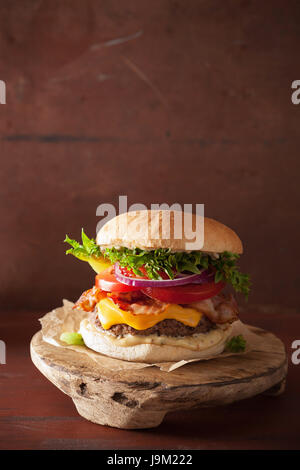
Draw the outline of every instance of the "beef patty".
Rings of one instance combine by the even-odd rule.
[[[200,333],[206,333],[212,329],[216,328],[216,325],[209,320],[204,314],[196,327],[191,327],[173,319],[166,319],[149,328],[142,330],[137,330],[126,324],[117,324],[110,327],[109,329],[105,330],[102,326],[97,314],[97,311],[93,311],[90,317],[90,321],[96,328],[114,335],[115,336],[122,336],[127,334],[136,335],[141,335],[143,336],[155,334],[158,336],[162,335],[175,337],[184,336],[189,336]]]

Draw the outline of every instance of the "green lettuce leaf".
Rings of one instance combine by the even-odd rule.
[[[61,334],[60,339],[62,341],[68,344],[69,345],[84,345],[84,342],[81,334],[80,333],[72,332],[65,332]]]
[[[212,267],[215,271],[215,282],[223,281],[232,285],[235,291],[243,293],[247,299],[250,289],[250,280],[249,275],[240,272],[236,263],[240,256],[229,252],[222,252],[217,259],[207,254],[197,251],[189,252],[177,252],[173,253],[167,249],[160,249],[148,251],[139,249],[130,249],[123,247],[121,248],[109,248],[104,251],[104,256],[108,258],[112,263],[119,262],[121,266],[131,269],[137,275],[143,275],[142,271],[139,269],[142,265],[146,270],[148,277],[155,280],[161,279],[160,272],[165,272],[172,280],[174,277],[174,272],[180,272],[201,273],[202,270]]]
[[[232,337],[230,340],[228,340],[225,347],[225,351],[234,352],[234,353],[241,352],[245,351],[246,345],[246,341],[242,335]]]
[[[112,263],[119,262],[121,266],[130,269],[138,276],[142,276],[143,272],[139,269],[143,266],[147,273],[149,279],[158,280],[162,278],[160,273],[165,272],[169,278],[173,280],[175,272],[185,272],[198,274],[202,271],[211,267],[215,270],[215,282],[223,281],[232,285],[236,292],[241,292],[247,299],[250,289],[251,282],[248,274],[240,273],[237,263],[239,255],[228,252],[223,252],[216,258],[208,254],[199,251],[185,252],[172,252],[168,249],[147,250],[137,249],[129,249],[124,247],[118,248],[107,248],[103,252],[94,239],[88,237],[82,228],[81,236],[82,240],[81,244],[66,235],[65,242],[72,246],[66,252],[66,254],[71,254],[79,259],[87,261],[91,258],[98,259],[102,258],[106,259]]]
[[[95,240],[91,238],[91,240],[86,234],[82,228],[81,234],[82,244],[78,243],[76,240],[72,239],[67,235],[64,241],[73,247],[66,251],[66,254],[71,254],[76,257],[82,260],[87,260],[92,257],[99,258],[103,256],[100,247],[97,245]]]

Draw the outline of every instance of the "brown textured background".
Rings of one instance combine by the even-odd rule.
[[[241,263],[243,269],[252,275],[254,287],[249,302],[284,305],[297,308],[299,293],[297,251],[299,232],[299,129],[300,107],[291,104],[291,82],[299,78],[300,3],[296,1],[194,1],[174,0],[151,1],[12,0],[0,2],[0,78],[7,83],[7,105],[0,105],[0,212],[2,228],[0,234],[0,272],[1,306],[7,308],[50,308],[59,305],[62,297],[74,299],[93,282],[93,274],[88,266],[64,255],[63,239],[66,233],[77,238],[83,226],[89,234],[94,234],[97,221],[96,208],[102,202],[117,203],[118,195],[127,194],[129,203],[205,203],[206,215],[216,218],[234,228],[243,239],[246,250]]]

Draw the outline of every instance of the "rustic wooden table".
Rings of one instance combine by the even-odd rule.
[[[291,363],[291,344],[296,339],[300,339],[300,315],[294,312],[276,308],[266,310],[262,307],[243,314],[241,320],[273,332],[281,338],[286,346],[289,358],[289,369],[285,394],[277,397],[259,396],[226,406],[173,413],[169,414],[158,428],[138,431],[121,430],[97,425],[85,420],[78,415],[70,398],[61,392],[39,373],[32,363],[29,354],[29,345],[31,337],[39,328],[38,319],[44,312],[29,313],[25,312],[1,312],[0,317],[0,339],[5,341],[7,350],[6,365],[0,365],[0,449],[300,449],[300,409],[298,401],[300,390],[300,382],[298,378],[300,367]]]

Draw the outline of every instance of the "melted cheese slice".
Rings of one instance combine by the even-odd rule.
[[[122,310],[109,298],[104,298],[97,305],[99,319],[103,328],[108,329],[112,326],[118,324],[126,324],[137,330],[143,330],[149,328],[166,319],[173,319],[179,321],[187,326],[196,327],[202,317],[202,313],[192,308],[184,308],[175,304],[170,304],[163,312],[156,314],[135,314],[131,312]]]

